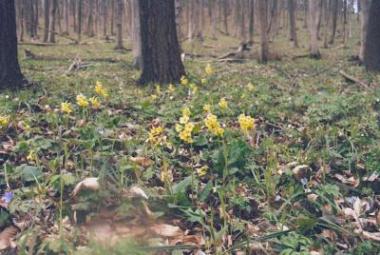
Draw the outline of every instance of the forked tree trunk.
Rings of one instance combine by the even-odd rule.
[[[361,31],[361,44],[359,54],[359,59],[362,63],[364,59],[364,54],[366,42],[367,32],[368,26],[368,22],[371,0],[359,0],[360,4],[360,11]]]
[[[318,42],[318,20],[320,13],[320,2],[316,0],[311,0],[313,1],[309,1],[309,20],[308,27],[309,25],[310,43],[310,57],[315,58],[319,59],[320,58],[320,54]]]
[[[265,63],[268,61],[269,50],[268,29],[268,1],[266,0],[257,0],[257,10],[259,15],[260,29],[261,46],[260,53],[260,62]]]
[[[180,79],[185,73],[184,67],[181,61],[180,54],[180,48],[177,36],[175,20],[175,5],[174,0],[157,1],[145,0],[139,0],[140,28],[142,52],[142,72],[139,83],[144,84],[157,82],[160,83],[174,83],[179,82]]]
[[[23,86],[26,82],[20,68],[18,61],[17,38],[16,29],[16,25],[15,4],[14,0],[1,0],[0,3],[0,89],[14,89]]]
[[[370,5],[368,23],[368,27],[365,45],[364,56],[364,64],[367,70],[380,72],[380,28],[379,30],[380,24],[380,1],[376,0],[372,0]]]
[[[292,0],[288,0],[288,8],[290,24],[290,39],[293,43],[293,46],[297,48],[299,47],[298,42],[297,34],[296,29],[296,16],[295,11],[297,7],[296,6],[296,1]]]

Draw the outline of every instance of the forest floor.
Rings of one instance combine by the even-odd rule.
[[[283,57],[262,66],[254,60],[232,63],[219,62],[210,55],[220,56],[239,44],[237,40],[226,37],[218,40],[184,45],[185,52],[203,55],[186,61],[187,79],[176,86],[136,86],[139,72],[131,67],[131,51],[118,52],[113,49],[114,44],[91,39],[80,45],[66,45],[64,41],[55,46],[20,45],[21,64],[24,74],[37,85],[15,93],[0,94],[0,112],[3,117],[0,136],[1,192],[8,192],[1,202],[8,210],[19,229],[8,226],[0,235],[0,249],[16,245],[20,254],[180,254],[194,251],[200,254],[307,254],[378,254],[380,237],[380,177],[380,77],[367,73],[350,57],[358,51],[357,38],[351,38],[346,48],[339,41],[328,49],[322,49],[322,60],[314,60],[298,56],[308,53],[305,44],[298,49],[290,49],[290,42],[284,40],[270,46]],[[242,113],[255,119],[255,127],[244,132],[240,129],[238,118]],[[67,72],[75,57],[81,58],[83,66],[78,71]],[[87,98],[96,97],[89,105],[76,105],[79,93]],[[210,131],[204,124],[211,112],[218,117]],[[36,55],[51,58],[34,60],[23,56],[26,48]],[[360,81],[354,82],[342,77],[342,71]],[[186,138],[185,129],[193,142],[187,144],[179,135]],[[64,102],[72,104],[61,109]],[[12,195],[12,202],[5,201]]]

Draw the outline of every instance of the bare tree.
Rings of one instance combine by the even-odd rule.
[[[44,36],[43,41],[46,42],[47,42],[49,38],[49,34],[50,16],[50,0],[44,0]]]
[[[132,32],[133,52],[133,58],[134,56],[133,63],[133,67],[141,69],[142,65],[141,56],[141,41],[140,30],[141,30],[140,26],[139,5],[138,0],[131,0],[132,16]]]
[[[117,14],[116,12],[117,17],[116,21],[117,33],[117,40],[115,49],[119,50],[124,49],[123,42],[123,15],[124,5],[123,0],[117,0]]]
[[[54,43],[56,42],[55,36],[56,34],[56,24],[58,8],[58,0],[52,0],[51,16],[50,20],[49,31],[49,42]]]

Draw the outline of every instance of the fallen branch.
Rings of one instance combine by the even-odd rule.
[[[27,49],[25,49],[25,57],[28,59],[34,60],[53,61],[71,61],[72,59],[73,58],[62,57],[50,56],[46,56],[38,55]],[[102,62],[115,63],[120,62],[123,60],[112,58],[86,58],[88,59],[83,59],[83,61],[90,62]]]
[[[369,85],[362,81],[357,78],[354,77],[346,73],[345,73],[342,69],[339,73],[347,80],[358,84],[363,87],[367,89],[369,88]]]

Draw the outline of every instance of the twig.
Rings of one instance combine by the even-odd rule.
[[[349,81],[356,83],[365,88],[368,89],[370,88],[369,85],[362,81],[357,78],[354,77],[346,73],[345,73],[342,69],[339,73],[346,79]]]

